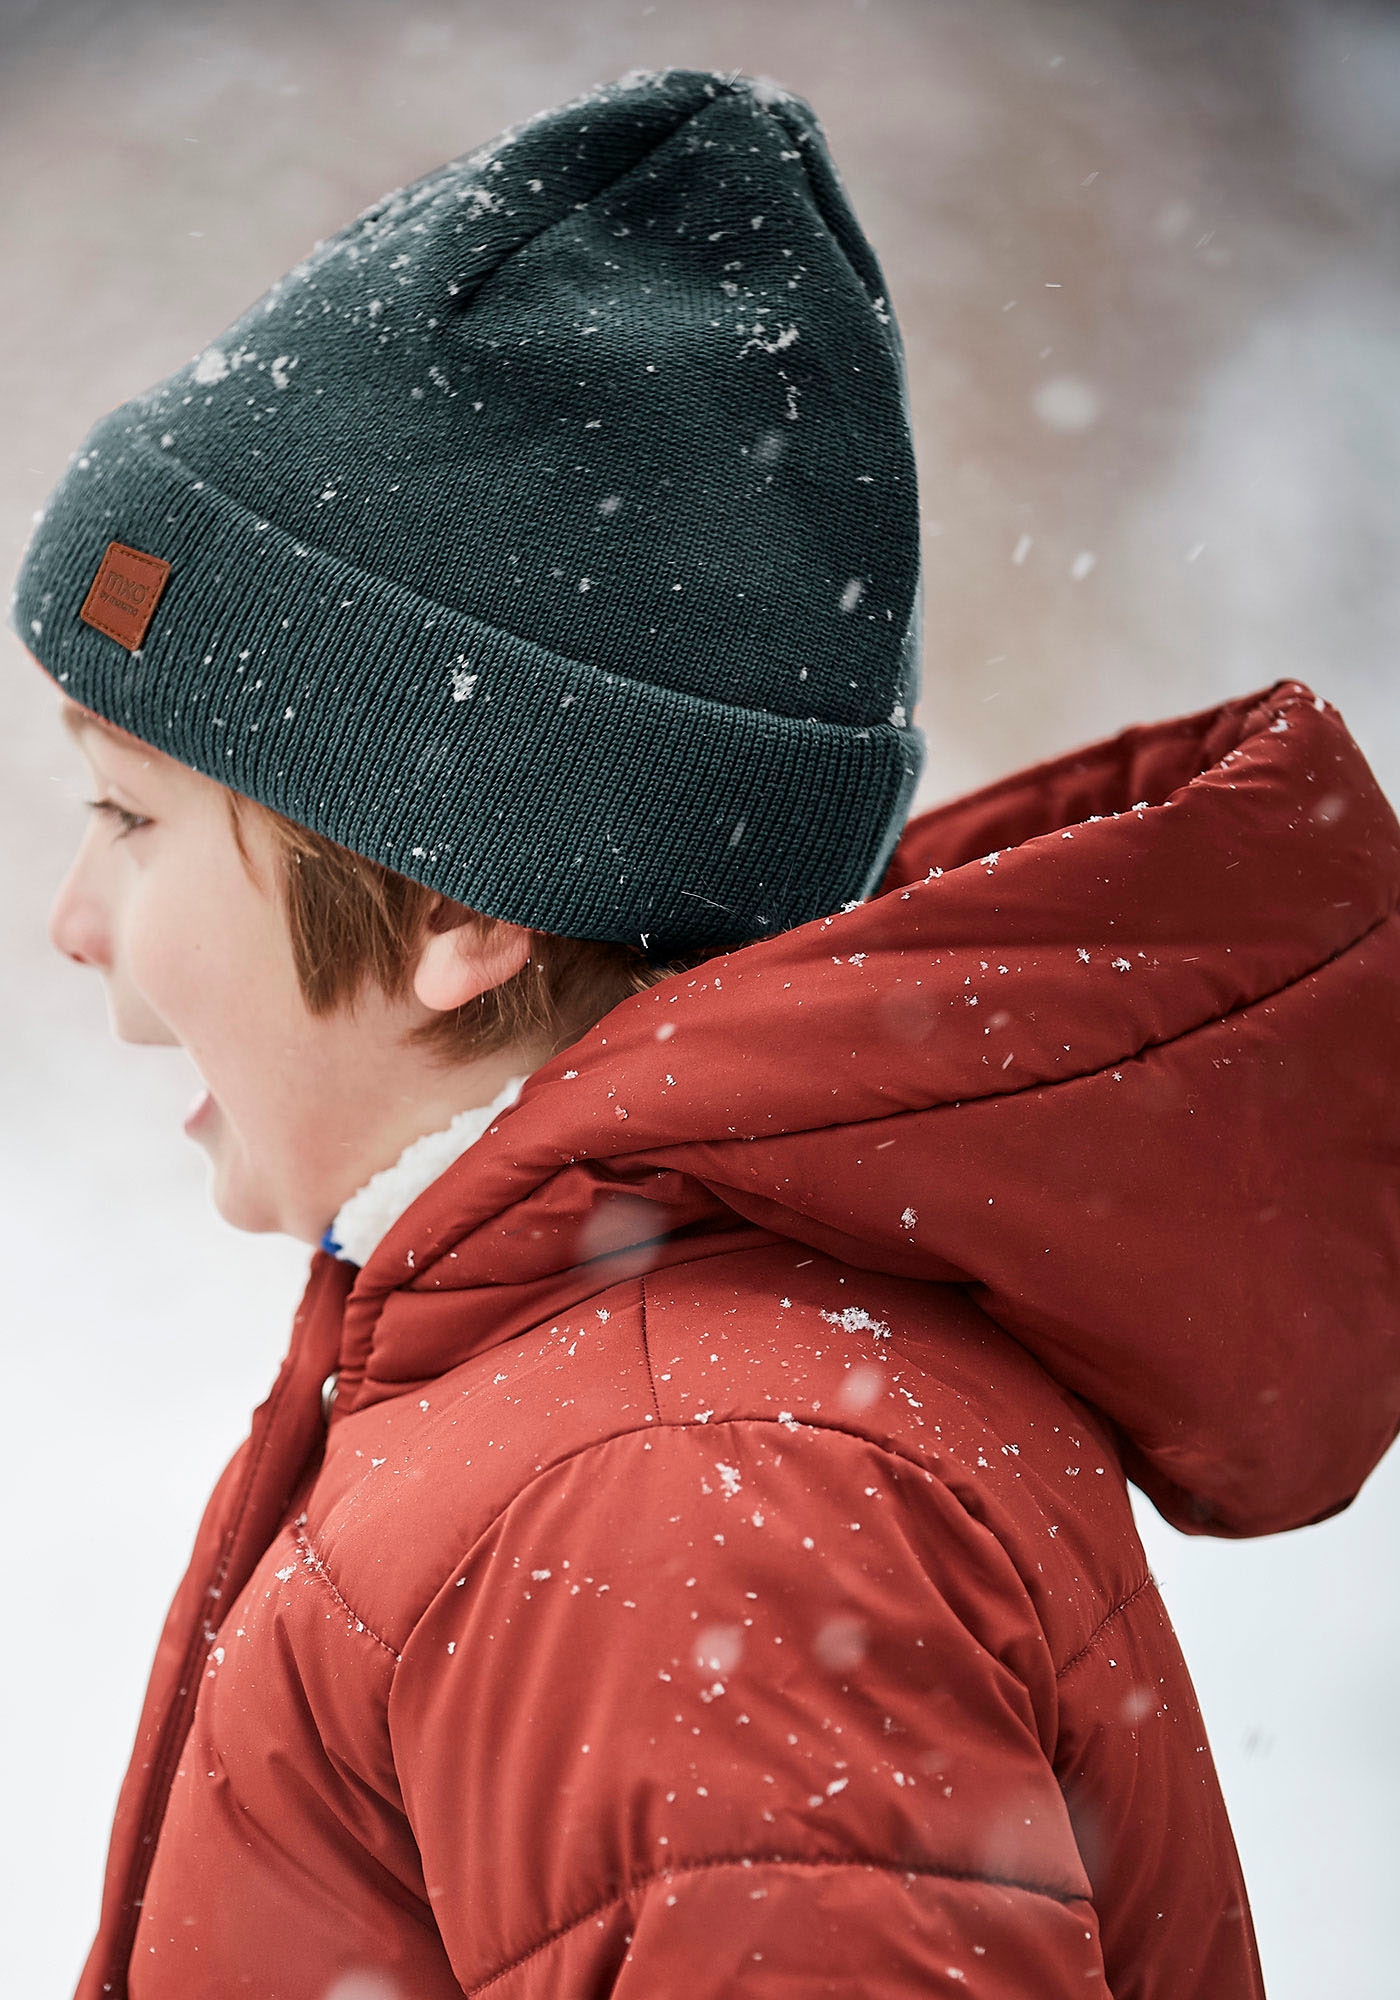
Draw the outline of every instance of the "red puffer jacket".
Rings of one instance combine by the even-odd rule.
[[[1260,1991],[1245,1894],[1191,1688],[1132,1526],[1125,1471],[1182,1527],[1242,1536],[1315,1520],[1347,1504],[1397,1427],[1399,827],[1334,710],[1291,684],[1047,764],[914,823],[879,899],[680,976],[628,1002],[532,1080],[518,1105],[407,1212],[361,1273],[318,1256],[282,1375],[213,1498],[162,1642],[114,1835],[104,1919],[80,1993],[146,2000],[421,2000],[489,1992],[499,2000],[820,1995],[879,2000],[1244,2000]],[[320,1384],[340,1370],[328,1435]]]

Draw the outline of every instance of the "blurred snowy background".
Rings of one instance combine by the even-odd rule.
[[[635,66],[733,67],[777,77],[815,102],[886,269],[908,343],[922,472],[927,564],[927,802],[1100,734],[1298,675],[1338,703],[1394,797],[1400,788],[1400,11],[1349,0],[934,0],[233,0],[232,5],[0,0],[0,100],[4,567],[13,571],[34,511],[90,421],[197,350],[311,245],[378,195],[537,109]],[[158,1624],[209,1484],[273,1373],[305,1265],[295,1245],[236,1237],[206,1210],[202,1162],[178,1130],[192,1078],[175,1055],[111,1045],[98,986],[48,953],[43,913],[79,828],[78,775],[56,730],[48,686],[8,635],[0,696],[4,881],[0,1051],[5,1362],[4,1577],[4,1985],[27,2000],[61,2000],[77,1971],[95,1910],[104,1837]],[[1400,1988],[1400,1721],[1399,1463],[1387,1465],[1347,1516],[1264,1546],[1189,1543],[1145,1519],[1150,1552],[1194,1670],[1250,1881],[1273,2000],[1393,2000]]]

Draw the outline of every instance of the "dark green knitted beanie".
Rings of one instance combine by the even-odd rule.
[[[635,943],[660,956],[743,941],[828,912],[870,891],[890,854],[917,776],[918,516],[900,344],[876,260],[844,197],[814,115],[797,98],[742,78],[671,71],[629,78],[529,123],[382,201],[321,246],[191,364],[97,424],[52,497],[27,552],[12,614],[19,635],[71,697],[161,750],[323,835],[484,913],[562,935]]]

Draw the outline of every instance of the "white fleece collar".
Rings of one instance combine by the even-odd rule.
[[[411,1142],[393,1165],[377,1173],[343,1204],[323,1238],[321,1247],[341,1259],[361,1266],[413,1202],[472,1145],[518,1097],[526,1078],[512,1078],[488,1105],[468,1109],[456,1115],[446,1127]]]

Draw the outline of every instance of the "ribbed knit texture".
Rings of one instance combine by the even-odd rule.
[[[642,942],[654,953],[723,945],[793,925],[865,894],[884,867],[917,777],[918,513],[900,345],[878,266],[840,188],[815,117],[799,100],[744,79],[670,71],[627,79],[529,123],[387,198],[322,245],[193,363],[97,424],[51,498],[22,568],[13,615],[19,635],[72,697],[162,750],[301,823],[485,913],[565,935]],[[77,613],[111,540],[168,561],[171,577],[138,652],[80,621]]]

